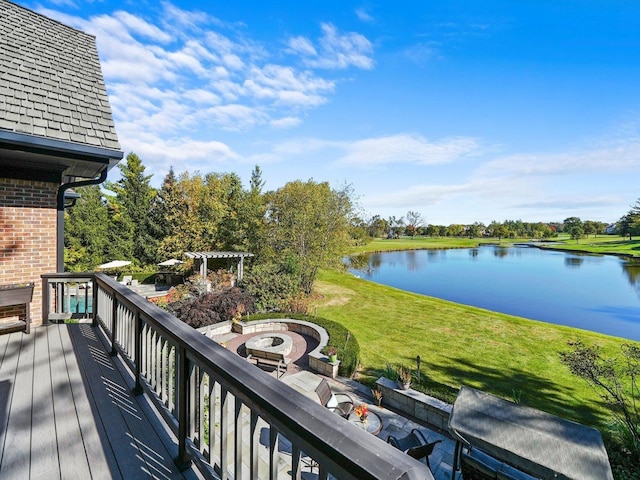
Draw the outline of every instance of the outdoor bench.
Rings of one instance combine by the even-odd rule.
[[[260,356],[253,354],[247,355],[246,359],[259,367],[265,366],[276,367],[278,379],[286,372],[291,360],[282,353],[278,352],[261,352]],[[282,373],[280,369],[284,366]]]
[[[15,307],[24,306],[24,320],[18,320],[11,322],[0,322],[0,334],[11,333],[17,331],[24,331],[24,333],[29,334],[31,321],[30,314],[30,302],[32,301],[34,286],[34,283],[16,284],[0,286],[0,307]]]

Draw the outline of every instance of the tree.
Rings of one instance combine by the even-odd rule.
[[[438,226],[429,224],[425,230],[425,234],[431,237],[437,236],[439,231]]]
[[[246,240],[247,250],[251,252],[257,252],[264,233],[266,207],[262,190],[265,183],[262,179],[262,171],[257,164],[252,171],[249,191],[245,198],[244,205],[243,216],[246,223]]]
[[[566,365],[573,374],[585,380],[595,392],[610,408],[616,419],[629,430],[632,440],[632,446],[637,456],[640,443],[640,413],[638,409],[639,394],[638,376],[640,372],[640,347],[636,344],[625,344],[621,345],[623,361],[613,358],[603,358],[598,345],[586,346],[579,340],[568,343],[572,350],[560,353],[562,363]]]
[[[379,238],[384,236],[388,230],[388,224],[387,220],[383,219],[378,215],[374,215],[368,222],[367,231],[370,237],[375,238]]]
[[[418,230],[423,226],[424,222],[422,215],[418,212],[414,211],[408,211],[406,215],[406,222],[407,224],[406,229],[409,233],[413,240]]]
[[[584,232],[587,238],[588,238],[589,234],[594,234],[594,236],[597,232],[597,226],[595,222],[589,220],[585,220],[587,221],[584,221]]]
[[[164,179],[162,186],[152,201],[150,209],[150,215],[152,218],[152,224],[154,237],[160,242],[165,238],[173,234],[174,230],[173,228],[183,206],[180,196],[177,184],[178,181],[172,166]],[[173,258],[177,255],[169,255]]]
[[[625,216],[622,217],[619,222],[619,233],[624,236],[628,235],[631,242],[632,236],[636,235],[640,235],[640,199],[638,199]]]
[[[287,184],[277,191],[267,193],[266,228],[266,247],[263,251],[264,257],[275,263],[289,262],[292,271],[298,275],[301,287],[305,293],[309,294],[319,267],[341,266],[341,259],[347,252],[350,245],[350,227],[352,215],[351,191],[347,186],[341,190],[332,190],[327,182],[318,183],[311,180],[304,182],[298,180]]]
[[[575,239],[577,243],[584,233],[584,227],[583,223],[580,218],[576,217],[570,217],[564,220],[564,230],[569,234],[571,239]]]
[[[126,158],[126,163],[120,163],[118,166],[121,172],[121,179],[115,182],[108,182],[105,187],[116,194],[108,198],[115,225],[112,238],[112,246],[117,246],[119,250],[113,252],[117,258],[123,257],[133,258],[135,262],[144,265],[156,263],[157,240],[153,237],[155,228],[151,225],[152,218],[149,214],[150,208],[157,191],[149,185],[152,175],[144,176],[145,169],[140,158],[134,153],[129,153]]]
[[[74,206],[65,210],[65,268],[70,271],[91,271],[98,265],[106,261],[106,254],[108,250],[110,225],[109,213],[105,199],[98,185],[78,188],[76,192],[81,195]]]

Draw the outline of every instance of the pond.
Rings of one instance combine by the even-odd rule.
[[[589,255],[546,250],[525,246],[502,247],[492,245],[469,249],[427,250],[375,253],[354,261],[358,268],[350,268],[352,273],[372,281],[405,290],[491,310],[552,323],[579,328],[640,341],[640,263],[613,256]]]

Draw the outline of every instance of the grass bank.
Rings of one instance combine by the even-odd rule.
[[[429,390],[443,400],[452,401],[460,385],[465,384],[488,391],[508,399],[518,398],[524,404],[573,420],[602,428],[609,423],[608,412],[595,395],[581,380],[571,375],[566,367],[560,363],[559,352],[567,349],[567,341],[579,338],[588,344],[598,343],[606,355],[618,355],[623,339],[516,317],[407,292],[360,279],[343,272],[322,271],[315,284],[317,314],[340,323],[352,332],[359,341],[361,350],[360,380],[371,385],[384,371],[387,363],[402,364],[414,368],[417,354],[422,358],[422,373],[429,378]]]
[[[640,240],[629,240],[625,237],[605,235],[607,236],[600,236],[580,239],[576,241],[563,236],[558,239],[560,240],[545,248],[561,250],[591,253],[598,254],[609,254],[626,256],[640,258]]]

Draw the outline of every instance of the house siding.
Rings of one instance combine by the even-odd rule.
[[[56,271],[56,224],[57,218],[56,197],[59,184],[41,181],[8,179],[0,177],[0,284],[35,282],[35,287],[32,301],[30,305],[32,326],[42,324],[42,299],[41,274]],[[17,318],[24,319],[25,307],[0,307],[0,322],[11,321]]]

